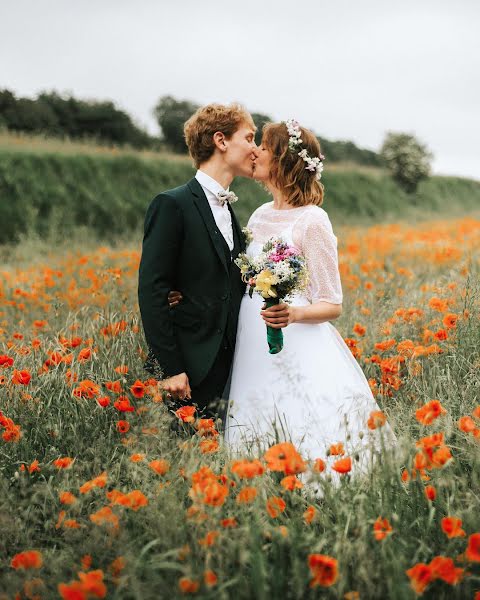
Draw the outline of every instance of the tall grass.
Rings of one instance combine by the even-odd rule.
[[[59,598],[58,584],[67,584],[96,569],[111,598],[152,599],[192,594],[204,598],[416,598],[406,571],[418,563],[428,564],[436,555],[451,557],[463,576],[454,585],[434,576],[424,590],[425,599],[469,599],[480,586],[479,564],[464,557],[468,537],[479,531],[480,448],[478,434],[459,430],[458,418],[472,414],[479,401],[479,298],[480,220],[465,219],[421,224],[414,227],[395,225],[339,229],[341,268],[345,297],[344,312],[336,325],[356,355],[400,441],[395,455],[386,447],[368,475],[353,472],[339,477],[331,468],[335,457],[323,455],[327,470],[312,475],[321,493],[309,487],[287,492],[279,482],[283,475],[268,470],[249,481],[238,477],[222,444],[209,453],[194,425],[183,424],[185,434],[177,437],[169,430],[172,418],[154,385],[139,399],[130,389],[136,380],[146,383],[142,365],[144,346],[136,303],[138,246],[95,247],[72,243],[69,248],[50,250],[41,244],[13,248],[0,275],[0,354],[14,358],[14,365],[1,367],[1,412],[19,426],[22,436],[16,441],[0,440],[0,592],[7,596]],[[420,438],[441,432],[453,458],[442,467],[428,467],[413,479],[412,464]],[[226,488],[226,500],[210,506],[192,492],[194,476],[204,465],[220,476],[219,489]],[[333,585],[312,587],[308,555],[323,554],[338,562],[338,575]],[[40,550],[44,560],[41,568],[13,569],[10,562],[18,552]],[[416,419],[416,410],[436,398],[447,411],[425,426]],[[465,536],[447,538],[440,523],[446,516],[460,517]],[[114,489],[126,494],[139,489],[148,502],[141,506],[115,503]],[[110,389],[108,382],[117,380],[135,411],[120,413],[113,405],[119,394]],[[393,530],[381,541],[375,539],[373,527],[378,517],[387,518]],[[273,518],[266,509],[266,501],[274,496],[285,500],[285,510]],[[258,493],[250,504],[236,501],[240,488],[255,487]],[[12,383],[13,370],[28,370],[32,380],[26,385]],[[99,385],[90,397],[77,391],[82,380]],[[94,523],[90,517],[108,506],[110,522]],[[61,456],[76,459],[69,469],[58,469],[53,462]],[[81,485],[106,471],[106,478],[80,494]],[[167,460],[161,476],[148,464],[155,459]],[[59,495],[66,490],[77,498],[73,504],[61,504]],[[117,429],[118,420],[128,420],[131,429],[122,435]],[[88,597],[103,597],[103,588],[97,583]],[[436,499],[426,499],[425,485],[436,488]],[[413,351],[401,351],[399,343],[412,340]],[[110,406],[100,407],[99,397],[109,397]],[[125,375],[114,370],[121,364],[130,367]],[[314,519],[308,524],[304,513],[309,507]],[[143,460],[132,462],[132,454],[146,455]],[[399,365],[394,378],[388,368]],[[393,339],[394,345],[374,346]],[[405,469],[411,479],[401,479]]]

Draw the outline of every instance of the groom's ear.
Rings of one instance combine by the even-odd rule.
[[[221,152],[225,152],[227,148],[226,143],[226,138],[223,132],[218,131],[214,133],[213,138],[215,145]]]

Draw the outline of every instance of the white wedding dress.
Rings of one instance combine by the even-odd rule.
[[[371,412],[379,410],[363,372],[335,327],[328,322],[320,324],[295,323],[283,328],[284,346],[279,354],[269,355],[266,333],[266,326],[260,314],[264,299],[256,292],[251,299],[247,292],[241,302],[224,437],[227,447],[236,454],[263,449],[279,441],[292,441],[305,459],[325,458],[329,444],[343,442],[347,454],[368,461],[366,450],[370,447],[381,448],[386,439],[395,440],[389,424],[374,431],[368,429],[367,420]],[[247,248],[247,255],[252,256],[259,254],[264,243],[271,237],[279,237],[298,248],[306,258],[309,272],[309,285],[306,295],[295,295],[291,304],[302,305],[323,301],[335,304],[342,304],[342,292],[338,266],[337,241],[327,214],[322,208],[310,205],[284,210],[274,209],[272,201],[259,207],[251,216],[248,226],[254,236]]]

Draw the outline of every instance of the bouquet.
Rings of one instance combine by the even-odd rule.
[[[234,263],[240,268],[242,279],[250,286],[248,291],[251,298],[255,290],[263,297],[268,308],[283,301],[288,301],[292,293],[305,289],[308,279],[305,257],[294,247],[277,238],[272,238],[265,243],[260,254],[255,257],[249,257],[244,253],[240,254]],[[267,338],[270,354],[275,354],[281,351],[283,347],[283,334],[281,329],[276,329],[267,325]]]

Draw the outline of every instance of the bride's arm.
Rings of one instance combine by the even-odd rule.
[[[338,318],[342,311],[342,302],[343,298],[338,264],[337,241],[332,229],[327,213],[320,208],[305,212],[306,219],[299,226],[298,237],[301,242],[302,251],[306,258],[309,271],[309,280],[308,295],[312,303],[306,306],[292,306],[285,304],[277,305],[261,313],[267,324],[275,328],[281,328],[295,322],[312,323],[310,324],[321,323]]]
[[[261,310],[261,314],[265,322],[273,328],[282,328],[287,326],[292,323],[298,322],[314,324],[317,324],[333,320],[339,317],[342,312],[342,304],[334,304],[323,301],[305,306],[292,306],[284,303],[272,306],[269,310]]]

